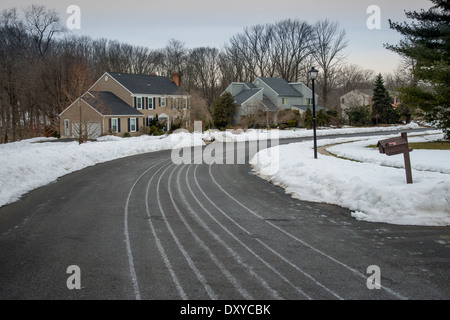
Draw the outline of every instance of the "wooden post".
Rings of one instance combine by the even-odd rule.
[[[410,158],[410,154],[409,146],[408,148],[404,153],[404,159],[406,175],[407,184],[411,184],[413,183],[412,176],[411,163]],[[406,132],[402,132],[401,135],[406,141],[407,142],[408,142],[407,138],[407,134]]]

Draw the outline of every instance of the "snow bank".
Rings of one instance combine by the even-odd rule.
[[[441,226],[450,225],[450,175],[441,173],[415,170],[420,162],[417,157],[412,160],[414,184],[406,184],[405,173],[404,169],[382,166],[378,164],[382,159],[389,158],[385,154],[380,158],[375,150],[366,150],[365,146],[387,137],[372,137],[368,140],[349,144],[343,144],[338,147],[329,148],[333,151],[340,150],[341,154],[364,161],[363,163],[335,158],[330,156],[319,155],[318,159],[313,158],[312,142],[305,142],[279,146],[274,148],[261,151],[250,161],[256,174],[269,181],[284,188],[292,196],[302,200],[334,204],[349,208],[356,219],[377,222],[407,225]],[[450,168],[450,152],[446,151],[438,160],[434,160],[435,154],[426,155],[424,150],[423,169],[428,169],[448,172]],[[349,141],[352,138],[319,140],[317,145],[322,146]],[[399,160],[392,158],[394,163],[383,163],[387,165],[399,165],[403,158]],[[445,164],[444,158],[448,160]]]
[[[97,142],[88,142],[80,145],[76,142],[52,142],[53,138],[36,138],[8,144],[0,145],[0,187],[0,206],[16,201],[24,194],[36,188],[52,182],[64,175],[99,163],[137,154],[193,145],[205,145],[200,136],[192,135],[188,133],[178,133],[167,136],[156,137],[146,136],[124,138],[109,136],[100,138]]]
[[[295,128],[290,130],[275,130],[251,129],[244,131],[239,129],[226,131],[210,130],[203,133],[203,139],[206,141],[231,142],[235,142],[259,140],[267,140],[273,138],[274,134],[274,131],[277,131],[277,136],[281,139],[294,138],[313,137],[313,131],[311,130]],[[368,127],[364,128],[356,127],[346,127],[333,129],[327,128],[319,128],[317,131],[317,136],[325,136],[341,134],[367,133],[374,132],[416,129],[420,127],[417,123],[411,122],[410,124],[397,126],[394,125],[386,127]]]
[[[379,139],[371,139],[352,143],[342,144],[325,149],[334,155],[358,161],[373,163],[381,165],[402,168],[404,168],[404,162],[403,155],[387,156],[384,154],[380,154],[378,148],[367,148],[367,146],[376,145]],[[450,174],[450,152],[446,150],[413,150],[410,155],[412,165],[415,170],[431,171]],[[408,142],[422,142],[439,140],[443,138],[443,133],[440,134],[430,135],[422,137],[408,137]],[[384,137],[380,139],[385,139],[388,137]]]

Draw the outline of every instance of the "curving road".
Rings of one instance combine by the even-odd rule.
[[[88,168],[60,178],[56,183],[32,191],[19,202],[0,208],[0,299],[187,299],[191,300],[220,299],[256,300],[297,299],[449,299],[450,229],[446,227],[438,228],[402,226],[355,221],[347,209],[329,205],[299,201],[283,193],[281,189],[254,176],[248,164],[240,165],[172,164],[170,150],[120,159]],[[79,266],[81,289],[69,290],[67,286],[67,268],[73,265]],[[367,288],[368,266],[378,265],[381,276],[381,289]]]

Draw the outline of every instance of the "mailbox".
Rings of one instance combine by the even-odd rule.
[[[401,135],[400,137],[390,138],[391,139],[380,140],[377,145],[378,148],[380,153],[385,154],[388,156],[390,156],[404,153],[410,151],[408,146],[408,142]]]
[[[388,156],[400,154],[404,154],[404,159],[406,175],[406,179],[408,184],[412,183],[412,174],[410,158],[409,154],[413,149],[409,149],[407,136],[407,132],[402,132],[400,137],[397,137],[378,141],[377,147],[379,148],[379,152]]]

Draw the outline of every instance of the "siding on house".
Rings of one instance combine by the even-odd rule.
[[[76,138],[78,134],[77,132],[73,132],[73,128],[74,124],[81,123],[83,125],[96,122],[100,123],[100,129],[102,133],[104,131],[103,116],[83,100],[79,98],[68,108],[60,115],[61,135],[62,138]],[[66,135],[64,128],[65,120],[69,120],[69,135]]]
[[[107,73],[106,73],[87,91],[106,91],[114,93],[118,97],[132,107],[134,104],[133,97],[131,96],[131,92],[125,88],[116,80]]]
[[[83,104],[83,112],[98,122],[101,129],[101,135],[111,134],[118,135],[128,132],[132,135],[139,135],[142,128],[149,126],[149,119],[158,116],[168,120],[167,129],[170,129],[171,123],[176,119],[189,120],[190,96],[175,84],[180,80],[174,81],[164,77],[153,75],[138,75],[121,73],[105,72],[94,84],[78,101]],[[70,136],[71,134],[66,135],[64,130],[68,120],[73,123],[76,116],[75,108],[71,105],[60,114],[61,136]],[[112,118],[116,124],[116,130],[112,130]],[[139,109],[136,101],[140,100]],[[97,115],[90,115],[93,111]]]

